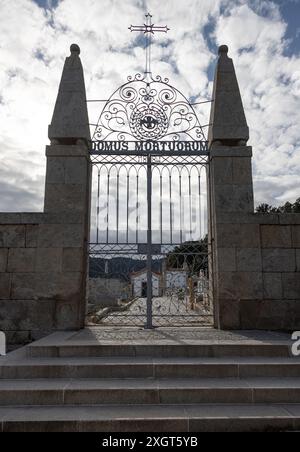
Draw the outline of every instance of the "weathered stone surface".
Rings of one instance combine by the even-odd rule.
[[[81,272],[83,269],[84,264],[83,259],[83,250],[80,248],[67,248],[63,249],[63,271],[66,272]]]
[[[255,248],[244,248],[242,249],[237,249],[237,269],[238,271],[247,272],[252,272],[261,271],[262,269],[262,264],[261,249]]]
[[[65,181],[65,171],[66,159],[62,157],[50,157],[52,158],[48,158],[47,162],[46,183],[47,184],[63,184]]]
[[[57,329],[74,329],[79,327],[78,308],[75,303],[57,303],[56,308],[55,325]]]
[[[38,246],[42,248],[57,248],[61,247],[76,248],[80,248],[83,246],[84,234],[83,225],[78,224],[64,225],[56,225],[41,225],[39,229]]]
[[[4,213],[0,212],[0,225],[4,225],[8,224],[13,225],[20,224],[21,222],[21,213]]]
[[[260,301],[254,300],[245,301],[240,304],[241,328],[246,329],[284,330],[292,331],[299,329],[300,321],[300,305],[299,300],[284,301],[280,300],[262,300]]]
[[[61,272],[62,268],[62,248],[37,248],[36,269],[37,272]]]
[[[65,183],[68,184],[86,184],[88,175],[87,172],[88,162],[86,158],[84,157],[70,157],[66,160],[65,179]]]
[[[298,273],[283,273],[282,275],[283,291],[283,298],[285,299],[289,299],[293,300],[298,299],[300,305],[300,272],[296,272]]]
[[[239,329],[240,325],[240,310],[239,305],[240,303],[238,299],[228,298],[230,299],[219,299],[219,311],[220,315],[219,316],[220,324],[217,326],[222,329]]]
[[[278,300],[282,298],[283,291],[282,288],[282,274],[280,273],[264,273],[263,275],[264,291],[264,299],[274,300]]]
[[[67,212],[65,211],[84,212],[86,209],[86,188],[84,185],[64,184],[46,184],[45,199],[45,212]]]
[[[297,272],[300,272],[300,249],[298,250],[297,248],[296,253],[296,258]]]
[[[7,273],[0,273],[0,300],[10,299],[11,281],[11,275]],[[0,308],[2,304],[1,302],[0,306]],[[1,312],[1,308],[0,310]]]
[[[35,266],[36,248],[13,248],[9,250],[8,261],[8,272],[12,273],[16,273],[18,272],[22,273],[35,272]]]
[[[33,300],[20,300],[16,301],[12,300],[1,301],[0,306],[1,306],[0,313],[0,320],[1,328],[5,331],[29,331],[33,329],[50,329],[54,327],[55,303],[50,301],[37,302]]]
[[[25,247],[25,226],[21,225],[0,225],[0,247],[14,248],[18,248]]]
[[[280,214],[279,216],[280,224],[295,225],[300,225],[300,214],[294,213],[290,214],[284,213],[286,214]]]
[[[78,144],[74,145],[57,145],[51,144],[50,146],[46,146],[46,156],[49,157],[69,157],[67,158],[74,157],[84,157],[88,158],[89,156],[88,149],[87,145]]]
[[[252,171],[251,158],[247,157],[234,157],[232,160],[232,164],[233,178],[232,180],[233,184],[240,185],[244,185],[246,184],[252,186]]]
[[[291,235],[291,230],[290,226],[272,225],[261,225],[262,248],[291,248],[292,244]]]
[[[293,247],[300,248],[300,225],[294,225],[296,226],[292,226],[292,243]]]
[[[239,299],[243,300],[248,299],[262,299],[263,295],[263,278],[261,272],[220,272],[219,275],[218,286],[219,284],[219,293],[220,299],[227,299],[225,300],[234,299]]]
[[[262,249],[263,263],[263,270],[267,272],[294,272],[296,269],[296,253],[294,249],[282,249],[279,248],[275,249]]]
[[[81,273],[68,273],[67,275],[60,273],[52,273],[21,273],[13,274],[12,281],[11,298],[15,300],[73,300],[75,304],[82,295],[82,277]]]
[[[26,225],[26,248],[33,248],[37,247],[38,237],[39,226],[37,225]]]
[[[2,248],[0,248],[0,273],[5,272],[6,272],[7,267],[8,253],[8,249]]]
[[[279,224],[279,214],[271,214],[249,213],[235,213],[234,217],[231,213],[222,212],[218,214],[218,223],[227,224],[234,224],[232,223],[239,224]]]
[[[215,204],[217,212],[251,212],[254,210],[253,189],[252,185],[224,185],[220,186],[215,186]]]
[[[217,243],[218,247],[227,248],[225,247],[252,248],[260,248],[260,228],[258,224],[217,224]]]
[[[233,272],[231,271],[236,271],[236,252],[235,248],[219,248],[217,252],[218,254],[218,263],[219,271],[224,272],[228,271]]]
[[[232,184],[232,158],[230,157],[223,157],[221,158],[214,158],[212,161],[212,168],[214,180],[215,185]]]

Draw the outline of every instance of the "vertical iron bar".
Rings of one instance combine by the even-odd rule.
[[[119,177],[120,177],[119,174],[120,168],[117,168],[118,173],[117,176],[117,241],[116,239],[117,245],[119,242],[119,182],[120,184]]]
[[[192,202],[191,195],[192,197],[191,184],[191,175],[189,172],[189,207],[190,225],[190,240],[192,240]]]
[[[172,245],[173,241],[173,229],[172,212],[172,182],[171,173],[170,171],[169,178],[169,188],[170,206],[170,242]]]
[[[129,172],[127,174],[127,223],[126,238],[126,242],[128,245],[129,239]],[[131,171],[129,170],[131,169],[127,170],[127,171]]]
[[[153,329],[152,316],[152,262],[152,164],[151,157],[150,153],[147,157],[147,201],[148,215],[147,238],[147,318],[145,328],[148,329]]]
[[[139,237],[139,176],[137,173],[137,179],[136,184],[137,182],[136,200],[136,242],[138,245]]]
[[[163,242],[163,224],[162,226],[163,220],[163,215],[162,208],[163,210],[162,201],[162,175],[160,172],[160,244],[164,243]]]
[[[108,173],[107,184],[107,224],[106,241],[107,245],[109,241],[109,215],[110,211],[109,210],[110,204],[109,199],[110,201],[110,173]]]
[[[179,187],[180,195],[179,193],[180,199],[180,242],[182,245],[183,241],[183,237],[182,222],[182,172],[181,174],[182,168],[180,168],[179,171],[180,171],[179,180]]]
[[[99,244],[99,223],[100,205],[100,170],[98,167],[98,179],[97,196],[97,212],[96,225],[97,229],[96,236],[96,243]]]
[[[198,178],[198,182],[199,188],[198,186],[199,192],[199,225],[200,239],[201,241],[202,235],[202,218],[201,220],[202,208],[201,191],[201,176],[199,173]],[[201,172],[201,169],[200,170]]]

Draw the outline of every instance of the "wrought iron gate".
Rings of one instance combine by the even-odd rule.
[[[109,325],[144,325],[148,328],[163,325],[210,324],[212,320],[211,300],[209,296],[207,218],[208,207],[207,195],[208,148],[204,130],[205,126],[201,126],[193,104],[179,91],[170,85],[169,80],[151,76],[151,36],[156,32],[167,32],[169,27],[157,27],[152,24],[152,16],[148,14],[144,26],[131,26],[130,31],[142,31],[148,40],[146,47],[146,73],[129,77],[127,82],[116,90],[104,104],[98,122],[94,124],[94,132],[91,145],[91,159],[93,166],[93,186],[90,255],[90,294],[89,321]]]
[[[90,283],[95,305],[91,307],[90,321],[107,325],[145,325],[149,328],[156,326],[197,324],[202,325],[212,324],[211,304],[209,296],[207,226],[207,157],[203,155],[173,155],[167,154],[123,155],[119,154],[98,154],[92,156],[93,167],[92,230],[92,240],[90,246]]]

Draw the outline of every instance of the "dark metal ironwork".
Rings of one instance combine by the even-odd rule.
[[[146,66],[144,74],[137,74],[116,90],[104,105],[93,134],[90,152],[94,175],[93,181],[92,216],[90,252],[91,276],[97,299],[94,306],[90,306],[89,321],[108,325],[142,325],[146,327],[189,324],[206,325],[212,323],[212,308],[209,293],[207,227],[207,186],[206,173],[208,161],[208,145],[204,130],[205,126],[201,126],[194,107],[200,103],[191,104],[181,92],[169,84],[169,80],[159,76],[153,77],[151,69],[151,37],[156,32],[168,32],[168,27],[155,26],[152,22],[152,16],[147,13],[145,25],[131,26],[129,30],[143,32],[146,36]]]

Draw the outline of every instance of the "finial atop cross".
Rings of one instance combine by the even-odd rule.
[[[132,32],[142,32],[146,35],[147,39],[146,52],[146,65],[145,74],[147,75],[151,75],[151,46],[152,44],[151,35],[153,35],[157,32],[167,33],[170,29],[166,26],[155,26],[152,22],[152,15],[149,13],[145,15],[146,19],[146,23],[143,25],[137,26],[131,25],[128,29]]]

